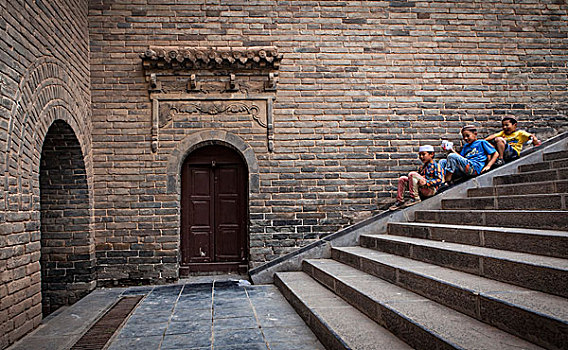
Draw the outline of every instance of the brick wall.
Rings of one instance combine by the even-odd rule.
[[[38,325],[42,319],[41,279],[40,261],[42,254],[40,200],[40,158],[45,137],[50,126],[56,120],[62,120],[72,129],[83,157],[83,175],[88,179],[86,208],[92,208],[92,163],[90,137],[90,106],[88,50],[87,2],[80,0],[64,0],[50,1],[39,0],[35,1],[0,1],[0,168],[2,172],[0,184],[0,348],[4,348]],[[65,158],[64,154],[61,158],[55,157],[54,162]],[[92,221],[91,214],[86,219]],[[86,232],[92,238],[92,232]]]
[[[546,138],[568,128],[567,58],[568,44],[567,4],[561,1],[353,1],[141,1],[134,3],[92,0],[89,13],[90,24],[97,246],[100,279],[175,279],[179,231],[179,192],[168,192],[166,173],[173,153],[179,163],[191,138],[207,129],[236,135],[249,146],[258,164],[259,190],[250,192],[250,256],[254,265],[286,253],[368,215],[392,201],[396,176],[417,166],[416,152],[419,144],[439,144],[442,138],[459,141],[459,128],[467,123],[479,124],[481,136],[499,128],[499,120],[506,115],[518,116],[521,127]],[[223,121],[175,122],[160,128],[158,152],[151,152],[152,113],[147,80],[139,55],[151,46],[194,47],[242,47],[275,45],[283,55],[274,105],[274,152],[242,129]]]
[[[396,176],[417,166],[415,152],[420,144],[438,143],[443,138],[459,142],[458,130],[464,123],[476,123],[482,136],[499,127],[499,119],[508,114],[519,118],[520,126],[545,138],[568,129],[568,6],[565,1],[516,0],[508,1],[211,1],[165,0],[122,2],[106,0],[0,1],[0,167],[3,175],[0,182],[0,346],[5,347],[39,324],[41,317],[41,284],[48,285],[46,276],[72,272],[60,287],[68,292],[61,303],[71,302],[93,287],[93,239],[96,243],[98,277],[102,282],[165,281],[178,278],[179,240],[179,169],[188,152],[203,144],[225,144],[239,151],[247,162],[249,177],[249,241],[251,266],[273,259],[371,214],[392,201]],[[278,68],[278,91],[267,93],[273,99],[273,130],[249,119],[173,114],[171,119],[155,128],[149,90],[149,71],[144,69],[139,55],[151,46],[243,48],[274,45],[284,56]],[[268,72],[233,69],[207,69],[194,71],[210,83],[226,85],[228,73],[236,73],[240,87],[260,82]],[[54,165],[55,176],[40,176],[40,162],[48,129],[55,124],[56,135],[68,135],[72,148],[48,147],[43,162],[69,160]],[[49,188],[71,168],[81,184],[64,191],[67,205],[50,211]],[[72,244],[71,238],[81,240],[76,251],[50,255],[48,236],[69,221],[76,223],[61,244]],[[161,79],[166,84],[186,81],[186,72]]]

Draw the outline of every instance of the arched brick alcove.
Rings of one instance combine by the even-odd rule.
[[[42,149],[40,167],[41,242],[41,265],[42,307],[44,316],[64,305],[72,304],[93,289],[95,284],[95,259],[91,223],[88,186],[84,160],[79,142],[71,127],[62,120],[56,120],[49,128]]]

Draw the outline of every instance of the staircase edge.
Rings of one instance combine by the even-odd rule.
[[[361,234],[386,232],[387,222],[408,222],[414,220],[414,212],[418,210],[431,209],[441,209],[441,200],[451,198],[467,198],[467,189],[492,186],[494,177],[516,173],[520,165],[542,161],[544,153],[552,152],[565,149],[568,144],[568,131],[546,140],[540,147],[533,147],[522,153],[522,157],[499,168],[459,184],[413,206],[395,211],[384,211],[372,217],[344,228],[305,246],[250,270],[249,274],[253,284],[264,284],[273,283],[274,273],[282,271],[301,271],[302,260],[307,259],[330,258],[331,254],[331,247],[340,247],[357,245]]]

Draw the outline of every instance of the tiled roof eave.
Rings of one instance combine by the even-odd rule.
[[[252,69],[259,68],[277,69],[282,58],[282,54],[278,52],[278,48],[271,46],[266,47],[226,47],[208,48],[200,47],[190,48],[168,47],[150,47],[144,52],[140,54],[145,68],[164,69],[176,68],[180,69],[203,68],[225,68],[232,67],[241,69],[252,68]]]

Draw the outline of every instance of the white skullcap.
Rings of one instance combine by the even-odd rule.
[[[434,152],[434,147],[430,145],[424,145],[419,147],[419,152]]]

